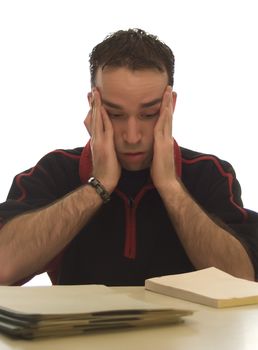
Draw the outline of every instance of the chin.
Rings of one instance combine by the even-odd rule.
[[[139,171],[145,169],[141,167],[133,167],[125,166],[123,167],[125,170],[132,171]]]
[[[151,163],[151,159],[149,157],[147,158],[146,158],[140,162],[130,162],[120,158],[119,161],[122,168],[129,171],[138,171],[146,169],[150,167]]]
[[[121,167],[129,171],[138,171],[143,170],[149,168],[150,165],[144,164],[139,165],[133,164],[120,164],[123,166]]]

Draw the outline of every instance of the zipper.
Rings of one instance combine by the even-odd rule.
[[[141,199],[145,193],[149,190],[155,187],[151,184],[144,186],[134,199],[130,197],[127,197],[124,193],[117,189],[114,191],[124,200],[125,206],[125,235],[124,256],[127,258],[132,260],[136,258],[137,243],[136,230],[136,210]]]
[[[126,211],[126,226],[125,239],[124,256],[128,258],[129,259],[135,259],[136,255],[136,215],[135,211],[136,207],[135,202],[133,198],[129,197],[127,200],[128,204]]]

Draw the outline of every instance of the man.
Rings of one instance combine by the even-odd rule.
[[[43,157],[35,167],[16,176],[6,202],[0,206],[1,227],[0,234],[0,284],[21,284],[36,274],[47,270],[53,283],[68,284],[99,283],[109,285],[142,285],[145,279],[154,276],[184,272],[215,266],[236,276],[252,280],[257,278],[258,256],[257,241],[258,214],[243,208],[240,196],[240,188],[231,165],[215,157],[180,148],[172,136],[172,118],[176,103],[176,94],[173,90],[174,56],[170,48],[155,37],[137,29],[124,31],[119,31],[111,35],[93,49],[90,60],[92,90],[88,96],[90,107],[85,123],[91,138],[86,147],[72,150],[57,150]]]

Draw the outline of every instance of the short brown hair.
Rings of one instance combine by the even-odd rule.
[[[132,70],[136,70],[150,68],[155,68],[162,72],[166,71],[168,75],[168,84],[173,86],[174,80],[174,55],[171,49],[166,44],[159,40],[157,36],[147,33],[143,30],[139,29],[129,29],[127,30],[120,30],[109,35],[100,43],[94,47],[90,55],[90,63],[91,85],[95,86],[96,73],[100,66],[103,70],[106,66],[113,67],[127,67]]]

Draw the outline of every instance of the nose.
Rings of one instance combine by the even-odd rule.
[[[125,127],[123,135],[124,141],[128,143],[129,144],[137,144],[140,142],[142,135],[141,131],[140,122],[136,117],[132,116],[128,117]]]

